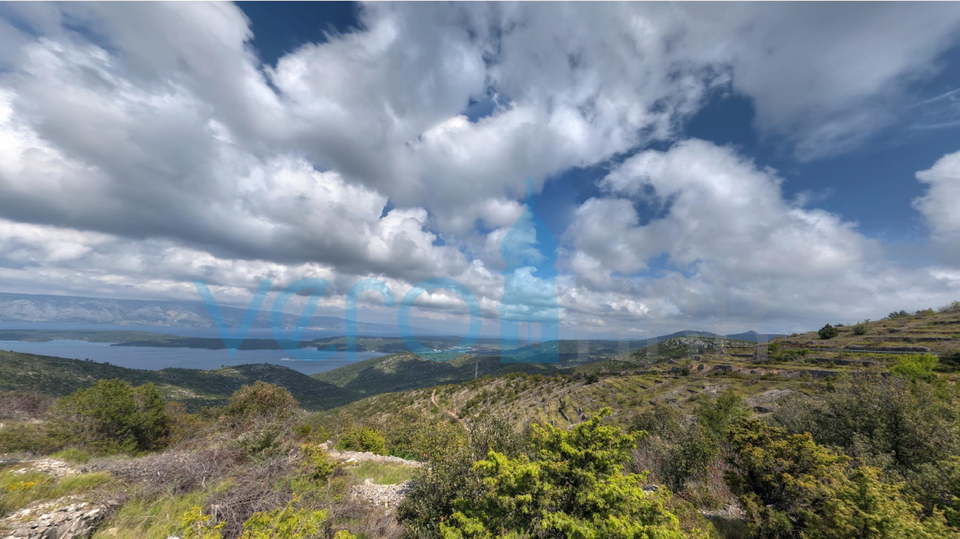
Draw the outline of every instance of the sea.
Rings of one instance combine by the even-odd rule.
[[[46,342],[0,341],[0,350],[6,350],[48,356],[90,360],[134,369],[157,370],[168,368],[183,368],[208,370],[244,364],[266,363],[284,366],[308,375],[330,370],[353,363],[340,354],[321,361],[304,361],[291,358],[285,350],[239,350],[233,358],[230,351],[184,348],[113,346],[109,343],[95,343],[73,340],[55,340]],[[0,323],[0,330],[5,329],[128,331],[145,331],[184,336],[217,338],[221,337],[215,328],[155,326],[124,326],[84,324],[24,323]],[[247,338],[272,338],[273,334],[269,328],[251,328]],[[331,332],[306,330],[303,340],[333,336]],[[373,352],[357,352],[356,361],[379,357],[386,354]]]

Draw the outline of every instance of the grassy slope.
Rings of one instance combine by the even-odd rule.
[[[221,368],[216,370],[168,369],[156,371],[131,369],[95,362],[0,351],[0,389],[31,391],[57,396],[69,394],[79,388],[91,385],[97,380],[119,378],[134,384],[154,382],[168,398],[182,401],[192,407],[221,403],[242,385],[261,380],[288,388],[305,409],[323,409],[349,402],[357,397],[349,391],[323,382],[283,366],[260,364]]]
[[[607,405],[613,408],[615,421],[627,424],[634,415],[654,403],[669,404],[689,414],[700,400],[713,397],[728,389],[736,389],[760,414],[776,407],[776,399],[793,391],[813,394],[822,391],[830,376],[851,373],[882,373],[901,356],[890,353],[847,351],[838,352],[818,351],[816,347],[841,349],[848,346],[927,346],[936,354],[943,355],[960,349],[960,312],[917,315],[868,323],[866,336],[853,335],[852,327],[844,327],[837,338],[822,341],[815,331],[780,339],[785,348],[805,348],[806,355],[786,354],[778,358],[764,358],[754,343],[730,343],[721,350],[683,351],[674,340],[662,343],[655,358],[639,354],[626,358],[611,358],[571,368],[544,370],[545,376],[506,376],[495,371],[477,381],[451,379],[438,387],[430,387],[425,378],[418,389],[396,387],[396,392],[374,395],[329,412],[333,416],[389,420],[395,414],[413,410],[434,415],[439,420],[447,419],[449,411],[462,418],[475,418],[488,413],[504,414],[517,426],[532,421],[567,425],[579,421],[577,409],[588,415]],[[361,386],[371,370],[392,370],[371,360],[366,362],[316,376],[344,387]],[[600,380],[590,383],[586,374],[597,374]],[[940,375],[953,379],[960,378],[955,372]],[[561,399],[567,420],[560,413]]]

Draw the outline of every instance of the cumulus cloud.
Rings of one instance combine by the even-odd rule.
[[[932,231],[932,239],[946,259],[956,262],[960,260],[960,214],[956,205],[960,199],[960,151],[946,155],[940,159],[929,169],[919,172],[915,175],[919,181],[929,186],[925,195],[914,200],[914,207],[922,213]]]
[[[899,305],[917,309],[937,304],[940,297],[960,291],[960,281],[939,270],[908,268],[887,260],[879,243],[860,234],[855,224],[825,210],[800,206],[784,199],[777,171],[760,168],[731,148],[689,139],[666,151],[647,151],[630,158],[600,181],[608,195],[583,203],[568,234],[576,252],[566,262],[579,278],[579,287],[571,287],[569,308],[621,316],[658,323],[660,318],[673,316],[712,323],[753,324],[760,327],[823,316],[823,312],[868,313]],[[634,203],[641,199],[660,214],[643,225]],[[653,271],[648,263],[665,255],[667,266]]]
[[[584,201],[569,232],[558,290],[569,326],[636,329],[636,321],[695,317],[720,308],[748,313],[765,293],[793,301],[776,316],[812,316],[815,301],[860,301],[895,282],[914,282],[922,293],[902,305],[912,305],[953,287],[950,268],[909,272],[885,261],[881,248],[841,216],[783,200],[778,173],[758,167],[732,150],[697,141],[679,141],[684,124],[716,89],[743,93],[754,102],[759,132],[779,138],[800,158],[810,159],[855,147],[894,118],[912,79],[935,72],[937,56],[952,43],[960,13],[952,4],[898,5],[506,4],[372,4],[361,7],[359,30],[301,46],[269,66],[258,60],[251,21],[233,4],[222,3],[10,4],[0,15],[0,274],[10,288],[55,286],[62,291],[149,297],[192,293],[191,279],[203,278],[239,302],[263,277],[285,282],[314,275],[334,281],[332,301],[339,301],[356,278],[382,277],[401,295],[422,279],[439,276],[459,279],[478,295],[484,314],[495,319],[503,285],[499,244],[523,212],[524,179],[531,176],[538,191],[564,170],[609,163],[656,143],[670,151],[640,151],[602,179],[603,196]],[[951,193],[955,165],[945,159],[917,177],[930,185],[930,194],[917,202],[941,244],[955,243],[956,224],[941,206]],[[462,303],[447,292],[426,293],[418,304],[455,314]],[[464,112],[476,100],[492,103],[490,115],[470,119]],[[636,275],[661,271],[653,261],[665,255],[674,268],[654,277]],[[642,202],[664,210],[656,218],[638,212]],[[837,299],[832,281],[856,291]]]

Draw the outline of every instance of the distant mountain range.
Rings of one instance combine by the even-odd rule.
[[[37,323],[93,324],[125,326],[214,327],[205,305],[200,302],[176,301],[111,299],[65,296],[0,293],[0,322]],[[719,337],[756,342],[765,342],[779,335],[763,335],[752,331],[724,336],[709,332],[687,330],[653,338],[642,342],[659,342],[670,338],[686,336]],[[311,321],[309,329],[341,334],[345,331],[345,320],[339,317],[315,316]],[[399,336],[395,325],[373,323],[359,321],[357,327],[358,334],[376,336]],[[220,306],[220,310],[230,328],[238,328],[246,310],[227,306]],[[252,326],[256,328],[268,328],[270,312],[262,309]],[[299,316],[285,314],[283,318],[284,329],[295,327]],[[417,335],[439,335],[439,333],[419,328],[412,328]]]
[[[150,300],[126,300],[62,296],[0,293],[0,322],[90,324],[96,324],[125,326],[215,327],[205,305],[199,302]],[[309,329],[342,334],[345,330],[345,320],[339,317],[315,316],[311,321]],[[358,325],[358,332],[373,335],[397,335],[397,326],[360,321]],[[220,310],[227,324],[234,329],[238,327],[246,311],[239,308],[220,306]],[[270,328],[270,310],[261,310],[252,327],[257,328]],[[284,313],[283,320],[284,329],[295,327],[299,317]]]

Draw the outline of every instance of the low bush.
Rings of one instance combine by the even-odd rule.
[[[897,360],[896,364],[889,369],[892,374],[899,375],[914,381],[920,380],[925,381],[931,381],[937,377],[933,370],[938,366],[939,360],[937,357],[931,354],[912,354],[900,356]]]
[[[866,320],[853,325],[853,333],[859,336],[866,335],[868,328],[867,324],[870,320]]]
[[[262,422],[282,422],[293,417],[297,410],[298,404],[288,389],[273,384],[258,381],[251,385],[245,385],[231,395],[229,402],[222,410],[222,417],[233,426],[241,427],[246,424]]]
[[[938,311],[942,313],[947,313],[960,312],[960,301],[954,301],[949,304],[939,307]]]
[[[355,451],[368,452],[382,455],[386,453],[386,445],[385,440],[382,434],[371,427],[362,426],[347,430],[341,436],[336,449],[343,451]]]
[[[228,404],[220,410],[218,421],[221,427],[232,430],[235,436],[234,443],[249,456],[258,462],[263,462],[295,447],[293,443],[297,437],[294,431],[299,413],[297,402],[288,389],[257,380],[254,384],[243,386],[231,396]]]
[[[888,468],[891,473],[901,473],[905,470],[912,470],[923,464],[947,458],[950,454],[960,454],[960,403],[932,384],[916,382],[897,376],[886,378],[842,378],[816,397],[797,395],[784,401],[774,414],[776,421],[793,433],[811,433],[818,443],[837,448],[860,459],[876,462],[884,458],[891,460]]]

